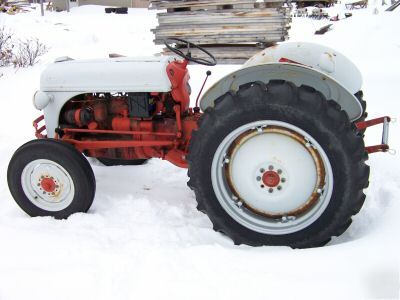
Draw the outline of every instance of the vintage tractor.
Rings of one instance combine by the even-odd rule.
[[[45,114],[34,121],[37,139],[24,144],[14,154],[8,167],[8,182],[11,193],[18,205],[30,216],[52,216],[56,218],[66,218],[74,213],[88,211],[94,199],[96,184],[94,175],[86,156],[96,158],[107,165],[120,164],[140,164],[151,158],[165,159],[179,167],[188,168],[189,186],[195,193],[199,210],[207,214],[213,224],[214,230],[226,234],[237,244],[260,245],[287,245],[295,248],[314,247],[326,244],[332,237],[341,235],[351,224],[352,218],[362,207],[369,178],[368,153],[388,151],[388,117],[365,121],[366,114],[361,89],[362,80],[359,70],[344,56],[329,48],[309,43],[285,43],[266,49],[253,57],[240,69],[222,78],[206,92],[192,109],[189,105],[191,91],[187,66],[189,62],[211,66],[216,64],[215,58],[201,46],[179,39],[167,39],[166,46],[177,55],[139,58],[117,57],[98,60],[74,60],[67,57],[58,59],[42,73],[40,90],[34,96],[34,106]],[[383,136],[381,145],[365,147],[363,137],[365,127],[383,123]],[[207,55],[208,59],[192,57],[190,51],[193,47]],[[39,125],[43,119],[46,125]]]

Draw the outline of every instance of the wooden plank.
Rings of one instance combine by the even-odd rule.
[[[187,33],[205,34],[209,33],[213,33],[217,32],[223,34],[228,34],[241,32],[245,31],[258,32],[266,30],[277,29],[281,29],[285,27],[285,23],[280,21],[280,22],[256,24],[207,24],[199,24],[195,25],[187,24],[185,27],[181,26],[158,26],[155,30],[155,32],[168,32],[180,35]]]
[[[243,43],[255,43],[269,41],[272,39],[275,40],[280,40],[281,37],[287,36],[287,33],[277,31],[273,32],[266,32],[255,34],[247,34],[223,36],[221,35],[211,35],[207,36],[197,35],[189,35],[181,37],[193,43],[198,44],[215,44],[224,43],[224,44],[228,43],[232,44]],[[155,40],[156,42],[164,40],[171,36],[167,35],[156,35]]]
[[[278,34],[266,34],[262,36],[253,36],[249,38],[244,35],[240,37],[218,37],[220,36],[204,38],[194,37],[186,37],[184,38],[194,43],[199,45],[220,44],[232,44],[232,45],[240,43],[247,43],[251,44],[264,43],[278,42],[282,41],[287,40],[288,35]],[[168,37],[158,37],[153,41],[158,45],[164,45],[164,40]]]
[[[285,1],[279,0],[269,0],[265,2],[260,2],[245,0],[227,0],[211,1],[201,0],[199,1],[151,1],[150,8],[153,9],[177,9],[181,8],[196,9],[206,9],[210,7],[223,9],[224,7],[229,8],[227,7],[234,8],[234,7],[241,8],[267,7],[269,3],[282,3]]]
[[[203,11],[185,11],[169,12],[165,12],[159,13],[156,15],[167,16],[188,16],[209,15],[207,16],[218,15],[230,14],[239,15],[245,15],[251,13],[251,14],[260,12],[258,13],[279,12],[277,13],[285,12],[289,12],[290,10],[291,9],[280,7],[278,8],[262,8],[240,9],[219,9]]]
[[[248,24],[259,23],[257,24],[266,23],[287,23],[291,21],[291,17],[289,16],[275,15],[277,16],[271,16],[263,18],[248,18],[244,19],[239,17],[239,18],[233,16],[229,17],[222,16],[220,17],[210,17],[202,16],[194,18],[173,18],[167,17],[159,18],[159,26],[172,26],[170,25],[180,26],[184,25],[185,26],[189,25],[193,26],[198,26],[202,24],[209,24],[207,25],[216,24]]]

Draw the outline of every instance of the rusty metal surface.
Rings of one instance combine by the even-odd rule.
[[[225,176],[228,185],[233,194],[241,201],[242,201],[244,206],[258,215],[261,215],[270,218],[280,219],[285,216],[298,216],[312,209],[319,199],[321,194],[321,191],[325,185],[325,169],[322,158],[318,152],[312,147],[308,147],[306,146],[308,142],[303,136],[291,130],[276,126],[269,126],[263,129],[264,134],[276,133],[285,135],[295,140],[299,143],[309,152],[313,159],[315,164],[317,176],[316,184],[312,193],[308,199],[304,203],[304,204],[291,211],[279,213],[279,214],[258,210],[250,205],[236,190],[232,181],[230,173],[232,165],[225,165]],[[260,134],[257,130],[250,130],[243,133],[235,139],[235,140],[231,145],[227,153],[228,157],[232,158],[241,146],[253,137]]]
[[[35,137],[39,139],[47,138],[47,135],[42,133],[46,130],[46,126],[45,124],[40,127],[39,128],[39,123],[44,120],[44,115],[41,115],[41,116],[34,120],[33,122],[33,126],[35,130]]]

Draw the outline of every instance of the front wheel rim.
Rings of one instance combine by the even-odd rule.
[[[309,226],[319,218],[328,206],[332,195],[333,187],[333,176],[331,164],[324,150],[312,136],[294,125],[284,122],[267,120],[249,123],[238,128],[225,137],[215,152],[211,168],[211,175],[212,185],[217,199],[222,207],[234,220],[247,228],[260,233],[275,235],[288,234],[299,231]]]
[[[74,183],[69,173],[59,164],[51,160],[43,159],[37,159],[27,164],[23,170],[21,176],[21,182],[23,191],[30,202],[39,208],[46,211],[60,211],[68,207],[73,202],[75,191]]]

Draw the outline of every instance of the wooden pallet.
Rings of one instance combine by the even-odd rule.
[[[158,13],[158,19],[159,25],[204,24],[205,18],[212,19],[213,24],[217,24],[221,23],[225,24],[246,23],[256,23],[262,21],[262,23],[272,23],[278,21],[289,21],[290,16],[288,12],[277,8],[268,8],[264,9],[253,9],[239,10],[235,9],[219,10],[213,10],[194,12],[178,12],[173,14],[167,13]]]
[[[235,0],[203,1],[181,1],[151,1],[150,5],[150,9],[166,9],[171,12],[176,11],[192,11],[208,9],[246,9],[259,8],[276,7],[281,6],[282,0],[269,0],[265,2],[260,2],[245,0]]]
[[[6,0],[8,1],[4,1],[0,4],[2,4],[6,6],[14,6],[12,5],[19,6],[30,6],[30,5],[29,1],[25,0]]]
[[[220,63],[241,63],[260,51],[259,45],[266,46],[287,39],[291,21],[289,9],[282,6],[282,0],[267,0],[260,2],[245,0],[220,0],[216,1],[200,0],[196,1],[192,0],[185,1],[171,0],[157,0],[150,3],[151,9],[161,9],[165,11],[157,14],[158,26],[152,30],[155,36],[154,42],[162,45],[167,37],[175,37],[185,39],[202,46],[212,53]]]

